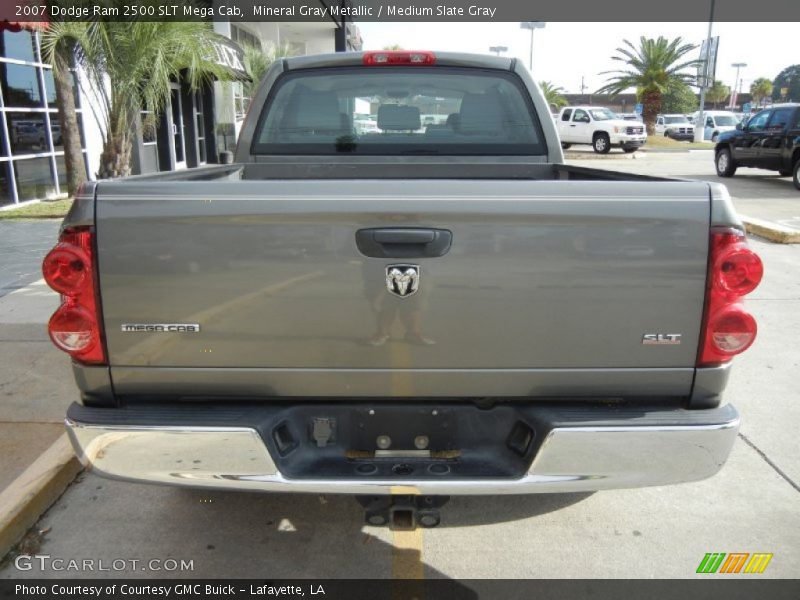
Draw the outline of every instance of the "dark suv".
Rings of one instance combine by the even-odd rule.
[[[716,145],[715,158],[716,171],[720,177],[732,177],[739,167],[753,167],[778,171],[783,176],[792,176],[795,187],[800,188],[800,115],[800,103],[777,105],[753,115],[744,125],[737,125],[737,129],[720,134]]]

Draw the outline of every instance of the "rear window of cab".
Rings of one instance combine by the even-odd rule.
[[[348,67],[300,70],[283,74],[275,83],[257,124],[252,150],[257,155],[282,154],[319,155],[342,154],[395,155],[546,155],[546,144],[529,96],[520,79],[513,73],[489,69],[407,66],[382,66],[378,67]]]

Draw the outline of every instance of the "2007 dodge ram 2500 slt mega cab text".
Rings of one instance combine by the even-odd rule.
[[[740,419],[733,406],[720,402],[733,356],[749,347],[757,328],[741,299],[761,281],[762,263],[751,250],[724,186],[703,182],[670,180],[566,166],[545,98],[519,61],[506,58],[430,52],[371,52],[289,58],[273,64],[252,101],[232,164],[86,184],[64,222],[59,242],[43,262],[44,278],[64,299],[49,323],[51,339],[71,356],[81,399],[69,408],[66,425],[80,459],[103,476],[205,488],[351,494],[382,500],[397,494],[434,503],[449,495],[585,491],[675,483],[707,478],[723,467],[737,434]],[[376,130],[355,134],[353,114],[376,113]]]

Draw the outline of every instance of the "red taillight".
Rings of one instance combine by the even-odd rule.
[[[703,340],[697,366],[713,366],[730,360],[733,356],[746,350],[754,341],[757,331],[755,319],[745,311],[741,299],[756,288],[763,275],[763,265],[759,257],[747,247],[746,236],[740,231],[728,228],[712,230],[710,244],[708,283],[704,316]]]
[[[45,279],[50,287],[62,294],[70,296],[76,295],[84,288],[89,272],[89,260],[84,251],[76,244],[61,242],[49,252],[44,261],[42,268]]]
[[[428,51],[371,51],[363,53],[363,64],[369,66],[413,65],[433,65],[436,61],[435,53]]]
[[[763,275],[763,265],[759,257],[751,250],[740,244],[736,244],[725,250],[717,259],[713,269],[716,279],[715,284],[723,291],[736,296],[743,296],[754,290],[758,285]]]
[[[44,277],[49,286],[61,294],[61,305],[51,318],[48,325],[50,337],[57,347],[67,352],[77,361],[88,364],[106,364],[106,358],[102,340],[101,321],[96,291],[96,284],[94,264],[94,235],[90,227],[66,229],[61,235],[58,244],[48,253],[43,262],[42,269]]]

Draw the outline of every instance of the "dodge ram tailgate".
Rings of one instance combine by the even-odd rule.
[[[515,180],[373,180],[338,180],[185,182],[171,186],[168,196],[158,181],[100,182],[97,193],[96,219],[101,299],[112,377],[117,394],[169,393],[173,388],[188,396],[506,396],[680,396],[689,394],[696,360],[706,280],[710,202],[708,184],[697,182],[536,181]]]

